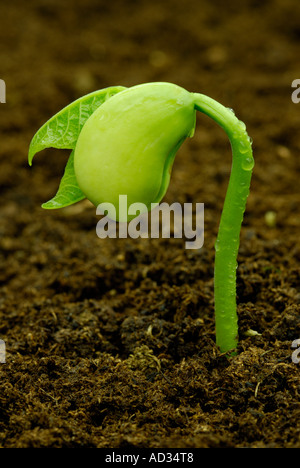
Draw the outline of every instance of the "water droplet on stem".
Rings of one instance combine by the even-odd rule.
[[[246,171],[251,171],[253,169],[254,165],[254,158],[252,157],[247,157],[243,159],[242,164],[242,168]]]

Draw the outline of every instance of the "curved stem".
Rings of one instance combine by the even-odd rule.
[[[238,341],[238,323],[236,299],[236,279],[237,259],[240,240],[240,232],[247,200],[254,163],[250,139],[246,131],[245,124],[237,119],[232,110],[225,107],[205,95],[194,93],[195,109],[209,116],[223,128],[228,136],[232,147],[232,169],[221,217],[218,234],[215,246],[215,264],[214,277],[216,342],[222,353],[236,348]]]

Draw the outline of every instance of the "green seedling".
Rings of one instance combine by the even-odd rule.
[[[31,166],[34,154],[48,147],[61,148],[72,150],[57,193],[53,198],[42,206],[47,209],[64,208],[87,197],[96,206],[107,201],[116,207],[117,221],[123,221],[124,213],[118,211],[118,203],[119,195],[127,195],[129,204],[137,202],[142,203],[150,209],[152,203],[159,203],[165,194],[169,184],[172,165],[177,151],[187,137],[194,135],[196,110],[206,114],[224,129],[230,141],[233,155],[231,174],[221,217],[217,239],[215,245],[215,268],[214,279],[216,342],[222,352],[226,352],[236,349],[238,341],[238,323],[236,297],[236,273],[240,234],[254,163],[250,138],[247,134],[245,124],[238,119],[231,109],[227,108],[203,94],[191,93],[180,87],[170,83],[148,83],[129,88],[119,87],[112,87],[97,91],[81,98],[69,105],[49,120],[33,137],[29,150],[29,162]]]

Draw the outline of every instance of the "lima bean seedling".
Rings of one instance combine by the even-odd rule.
[[[151,203],[159,203],[165,194],[169,184],[172,165],[177,151],[186,138],[194,135],[196,110],[210,117],[224,129],[230,141],[233,155],[232,168],[215,247],[215,268],[214,279],[216,342],[222,352],[227,352],[236,348],[238,340],[238,323],[236,299],[236,273],[240,234],[254,163],[250,138],[247,134],[245,124],[238,119],[231,109],[225,107],[214,100],[202,94],[189,92],[179,86],[169,83],[148,83],[128,88],[119,86],[111,87],[92,93],[77,100],[62,110],[43,125],[33,138],[29,150],[29,165],[37,152],[49,147],[68,149],[72,150],[57,193],[54,198],[41,206],[47,209],[62,208],[86,198],[96,205],[105,202],[113,203],[117,210],[119,195],[126,194],[130,204],[138,202],[150,207]],[[124,214],[117,211],[117,220],[122,221]]]

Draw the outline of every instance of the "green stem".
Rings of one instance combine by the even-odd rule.
[[[222,353],[236,349],[238,341],[238,321],[236,299],[236,277],[237,261],[240,239],[240,232],[247,200],[254,163],[250,139],[246,131],[245,124],[237,119],[232,110],[225,107],[205,95],[194,93],[195,105],[196,110],[200,111],[209,116],[223,128],[229,138],[232,149],[232,165],[231,174],[225,199],[215,247],[215,266],[214,277],[216,342]]]

